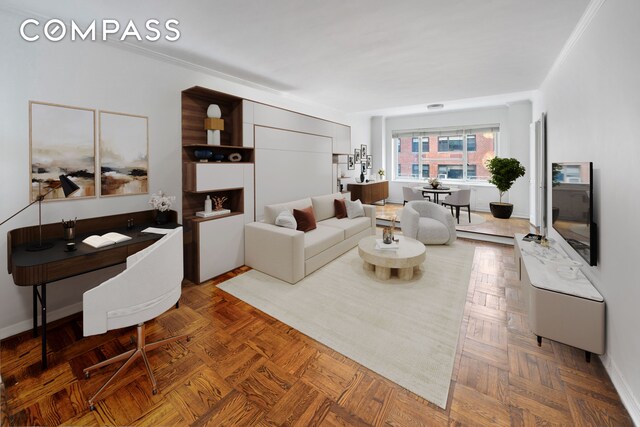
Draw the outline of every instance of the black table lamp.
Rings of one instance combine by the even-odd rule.
[[[71,181],[69,177],[65,175],[60,175],[59,178],[60,182],[60,186],[51,188],[45,193],[41,195],[41,184],[39,181],[39,188],[38,195],[35,200],[2,222],[0,225],[5,223],[38,201],[39,217],[39,240],[37,244],[28,246],[27,251],[38,251],[51,248],[54,245],[50,243],[42,243],[42,236],[41,207],[42,202],[47,195],[58,188],[62,188],[66,199],[67,197],[79,189],[78,185]]]

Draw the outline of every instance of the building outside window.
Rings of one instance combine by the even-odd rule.
[[[481,127],[453,129],[449,128],[439,129],[400,130],[392,132],[392,141],[398,147],[394,160],[397,166],[397,173],[394,179],[409,180],[424,180],[431,178],[466,181],[487,181],[490,176],[485,166],[485,161],[495,156],[499,134],[499,126],[495,125]],[[437,141],[437,144],[430,144],[430,141]]]

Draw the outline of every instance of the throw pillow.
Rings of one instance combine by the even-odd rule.
[[[359,199],[355,201],[345,200],[347,215],[349,219],[360,217],[365,217],[364,209],[360,200]]]
[[[344,199],[335,199],[334,202],[335,216],[337,219],[341,219],[347,217],[347,212],[346,208],[345,201]]]
[[[291,229],[297,229],[297,222],[294,216],[291,212],[287,211],[283,211],[277,216],[275,221],[275,225]]]
[[[301,210],[295,209],[293,211],[293,215],[297,221],[297,225],[296,229],[300,231],[307,232],[316,229],[316,222],[314,213],[313,209],[310,205],[309,207]]]

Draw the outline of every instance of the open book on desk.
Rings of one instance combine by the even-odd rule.
[[[115,232],[110,232],[101,236],[97,235],[93,235],[88,237],[83,240],[83,242],[95,248],[99,248],[118,243],[131,239],[131,237]]]

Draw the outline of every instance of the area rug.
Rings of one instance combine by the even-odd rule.
[[[484,217],[480,215],[476,214],[472,212],[471,215],[471,222],[469,222],[469,216],[467,212],[461,209],[459,220],[459,225],[457,222],[455,226],[469,226],[482,224],[486,221]],[[455,217],[454,220],[455,222]]]
[[[365,271],[355,248],[293,285],[281,281],[258,271],[253,270],[222,283],[218,287],[279,320],[444,409],[446,404],[475,248],[455,241],[451,246],[427,246],[427,258],[410,283],[394,277],[387,281],[378,280],[373,272]]]

